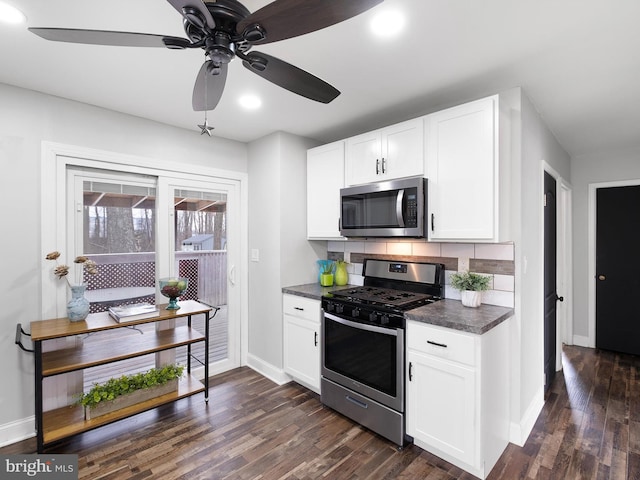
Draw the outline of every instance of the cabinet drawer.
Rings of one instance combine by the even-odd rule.
[[[320,301],[300,296],[284,294],[283,297],[283,313],[286,314],[316,322],[320,322]]]
[[[475,339],[473,335],[460,333],[449,329],[431,326],[411,321],[407,322],[407,347],[412,350],[472,366],[475,366]]]

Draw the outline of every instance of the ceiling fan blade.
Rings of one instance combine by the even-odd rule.
[[[210,60],[206,60],[203,64],[199,71],[193,91],[192,102],[194,111],[209,111],[215,109],[223,93],[226,81],[228,68],[228,64],[222,64],[218,67],[217,74],[210,73],[210,70],[215,68]]]
[[[193,18],[188,15],[189,14],[185,15],[185,9],[194,9],[199,12],[209,29],[213,30],[216,26],[215,21],[212,16],[208,9],[202,0],[167,0],[180,14],[191,20]]]
[[[328,103],[335,99],[341,92],[329,84],[311,74],[277,58],[263,53],[255,52],[251,52],[243,57],[243,65],[248,69],[265,79],[275,84],[292,92],[310,99],[323,103]]]
[[[178,37],[160,35],[111,31],[56,28],[29,28],[28,30],[37,35],[47,40],[72,43],[118,46],[149,47],[166,47],[183,48],[191,43],[186,39]]]
[[[338,23],[360,14],[381,3],[384,0],[276,0],[243,19],[237,26],[237,32],[241,34],[258,23],[266,33],[264,39],[256,40],[248,39],[251,43],[258,44],[269,43],[309,33]]]

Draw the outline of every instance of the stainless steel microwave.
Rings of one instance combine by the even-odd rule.
[[[364,185],[340,189],[340,233],[346,237],[425,237],[427,190],[427,179],[423,177],[412,177],[402,179],[372,183]]]

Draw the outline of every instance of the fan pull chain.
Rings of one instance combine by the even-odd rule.
[[[208,126],[207,111],[208,104],[207,101],[207,90],[208,92],[207,83],[209,73],[207,72],[204,77],[204,85],[205,103],[204,101],[205,107],[205,117],[204,124],[198,126],[201,130],[201,135],[206,134],[211,137],[212,136],[212,132],[215,127]]]

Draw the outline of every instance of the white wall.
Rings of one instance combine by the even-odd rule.
[[[316,142],[281,132],[277,132],[249,144],[249,176],[250,180],[249,199],[249,327],[248,364],[276,382],[286,381],[282,374],[283,360],[282,287],[312,282],[316,279],[315,261],[326,254],[326,245],[306,241],[306,153]],[[259,261],[250,261],[253,249],[259,251]]]
[[[16,439],[27,428],[34,429],[33,421],[24,422],[34,413],[33,355],[21,351],[14,343],[16,323],[22,323],[27,331],[31,321],[40,319],[41,309],[40,269],[42,264],[40,241],[41,235],[40,188],[41,142],[47,141],[74,145],[171,162],[178,167],[186,163],[239,172],[247,172],[247,147],[242,143],[200,135],[196,129],[190,131],[6,85],[0,83],[0,197],[3,207],[0,217],[3,227],[0,244],[4,274],[13,280],[6,283],[3,292],[4,303],[0,315],[0,362],[3,366],[3,382],[10,387],[0,389],[0,445]]]
[[[521,98],[521,166],[516,181],[520,187],[520,192],[514,191],[520,198],[520,211],[514,211],[516,228],[516,304],[517,314],[513,325],[514,351],[512,381],[519,386],[512,399],[512,423],[519,426],[522,442],[526,438],[543,404],[544,371],[543,364],[543,309],[544,287],[543,200],[543,161],[551,166],[566,179],[570,180],[571,171],[570,158],[559,144],[525,94]]]
[[[589,260],[588,242],[590,233],[588,228],[589,214],[589,184],[604,182],[634,180],[640,181],[640,148],[631,150],[602,152],[579,156],[572,160],[573,212],[573,285],[574,305],[573,328],[574,338],[579,337],[584,340],[575,343],[584,344],[588,341],[596,341],[589,338],[589,316],[588,311],[589,301],[589,286],[593,279],[589,277],[588,268]]]

